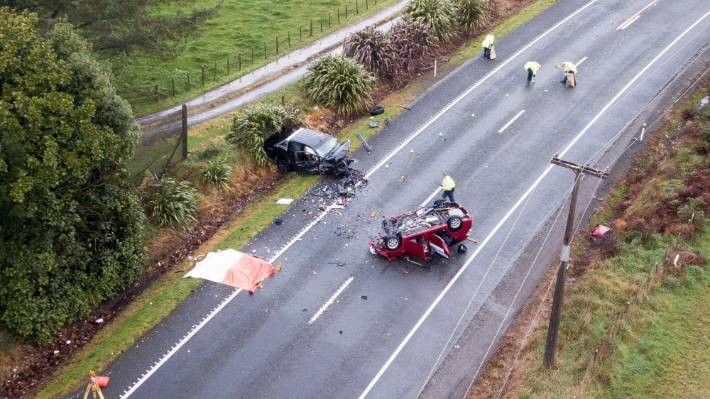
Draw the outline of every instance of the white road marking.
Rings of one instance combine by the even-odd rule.
[[[365,174],[365,178],[368,178],[389,161],[395,155],[421,133],[458,103],[492,76],[518,57],[523,52],[581,12],[599,0],[592,0],[538,36],[529,43],[515,52],[511,57],[507,59],[494,69],[445,106],[430,119],[419,128],[372,168],[369,172]]]
[[[499,134],[506,130],[509,126],[513,123],[521,116],[525,113],[525,110],[524,109],[519,112],[508,122],[501,128],[498,131]]]
[[[640,18],[640,15],[636,15],[619,26],[617,29],[619,31],[625,30],[627,28],[637,20]]]
[[[580,65],[588,59],[588,58],[589,57],[585,56],[576,63],[576,66],[579,66]]]
[[[354,279],[352,275],[344,282],[328,300],[325,304],[323,304],[316,314],[314,314],[308,322],[309,325],[316,321],[320,316],[336,299],[349,285]]]
[[[638,19],[639,19],[642,12],[643,12],[652,6],[656,5],[657,1],[658,0],[653,0],[648,4],[631,16],[624,21],[617,27],[616,31],[624,30]]]
[[[364,178],[368,178],[380,168],[386,165],[389,160],[440,117],[474,90],[515,59],[523,52],[581,12],[600,0],[592,0],[538,36],[532,41],[518,50],[509,58],[478,81],[447,105],[426,123],[392,151],[366,174]],[[234,299],[241,290],[237,290],[229,296],[182,339],[160,360],[121,396],[121,399],[125,399],[129,397],[143,384],[166,362],[178,351],[220,311],[230,302]],[[269,262],[273,263],[279,257],[325,216],[332,208],[332,204],[283,248],[272,257]],[[364,395],[372,388],[368,387]],[[374,386],[375,381],[370,384]]]
[[[429,195],[419,206],[420,208],[425,206],[431,202],[436,195],[440,192],[441,192],[441,188],[439,187],[437,187],[432,194]]]
[[[543,172],[507,212],[486,237],[435,299],[397,347],[360,395],[359,399],[365,399],[385,372],[447,293],[491,239],[510,217],[555,166],[549,164]],[[625,85],[573,139],[557,156],[563,157],[610,108],[634,83],[670,49],[691,30],[706,18],[710,14],[709,10],[678,36],[656,56]],[[479,281],[479,285],[473,296],[477,295],[482,283],[485,279],[485,275]]]

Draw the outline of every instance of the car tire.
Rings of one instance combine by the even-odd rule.
[[[466,245],[462,244],[460,244],[457,249],[457,250],[459,254],[463,254],[467,252],[467,248]]]
[[[392,251],[396,250],[400,248],[402,244],[402,240],[401,237],[397,236],[389,236],[384,239],[384,245],[386,249]]]
[[[450,216],[447,221],[447,225],[450,230],[455,232],[461,230],[463,227],[463,220],[461,217],[457,216]]]
[[[285,159],[281,158],[278,158],[276,162],[278,170],[281,172],[286,173],[290,171],[290,168],[288,163]]]

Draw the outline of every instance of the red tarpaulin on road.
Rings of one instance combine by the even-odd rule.
[[[192,270],[184,276],[187,277],[200,278],[228,285],[237,288],[243,289],[253,293],[259,285],[260,282],[274,274],[276,270],[272,265],[263,259],[251,256],[232,249],[228,249],[222,251],[209,253],[204,259],[198,262]]]

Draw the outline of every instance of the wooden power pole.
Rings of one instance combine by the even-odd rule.
[[[555,364],[556,345],[560,321],[560,314],[563,302],[565,283],[570,253],[570,242],[572,238],[579,184],[581,178],[581,174],[586,174],[601,178],[607,177],[608,173],[585,166],[581,166],[568,161],[561,160],[555,155],[551,162],[556,165],[571,169],[575,174],[575,181],[571,196],[568,215],[560,257],[561,261],[557,273],[553,301],[548,330],[544,356],[544,366],[548,368],[553,368]]]

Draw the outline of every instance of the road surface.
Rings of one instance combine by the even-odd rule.
[[[512,315],[521,306],[555,253],[549,251],[531,267],[531,259],[574,182],[570,171],[548,166],[555,153],[564,159],[603,168],[611,153],[624,151],[631,133],[656,109],[665,105],[697,64],[707,64],[707,49],[710,38],[710,4],[704,0],[592,0],[563,0],[496,44],[498,61],[471,60],[418,98],[410,109],[372,140],[372,154],[359,153],[359,168],[368,172],[369,183],[346,208],[322,212],[308,199],[291,204],[283,225],[270,227],[251,242],[247,249],[284,267],[253,296],[207,282],[169,317],[109,367],[112,384],[106,391],[107,397],[158,398],[365,398],[462,397]],[[367,252],[366,238],[378,231],[380,217],[412,209],[434,197],[443,171],[448,171],[457,182],[455,196],[474,214],[473,234],[481,243],[449,261],[434,260],[429,270],[402,261],[388,262]],[[579,62],[578,87],[571,90],[561,85],[562,72],[553,66],[563,61]],[[533,87],[526,87],[522,64],[533,59],[544,65]],[[582,196],[580,208],[589,199]]]

